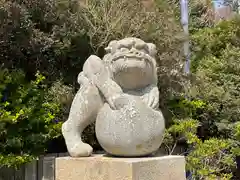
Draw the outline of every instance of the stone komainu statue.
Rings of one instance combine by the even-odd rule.
[[[158,110],[159,96],[159,91],[157,87],[157,77],[155,56],[156,54],[156,48],[154,44],[145,42],[140,39],[134,38],[127,38],[117,41],[111,41],[106,49],[106,54],[102,60],[98,57],[93,55],[88,58],[83,66],[83,70],[78,77],[80,88],[75,97],[72,103],[68,119],[62,126],[62,132],[70,155],[74,157],[90,156],[93,150],[89,144],[82,142],[81,135],[84,129],[90,124],[96,121],[96,135],[100,144],[107,153],[117,156],[143,156],[148,155],[156,151],[161,145],[165,128],[164,118],[160,110]]]

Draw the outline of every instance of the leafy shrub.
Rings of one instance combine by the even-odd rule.
[[[239,149],[239,145],[236,141],[229,139],[212,138],[202,141],[196,134],[197,130],[200,125],[199,121],[188,118],[189,119],[175,119],[174,124],[167,129],[165,133],[165,137],[163,145],[169,154],[174,153],[175,149],[180,141],[184,139],[186,140],[188,149],[184,154],[187,155],[186,158],[187,165],[186,166],[186,170],[190,172],[190,176],[189,179],[197,179],[202,180],[207,179],[211,179],[213,180],[218,178],[227,180],[232,178],[236,169],[236,164],[235,160],[237,155],[240,153]]]
[[[173,116],[180,120],[174,121],[174,124],[167,129],[165,143],[170,150],[167,152],[174,152],[171,148],[175,148],[182,139],[187,141],[188,149],[185,153],[187,154],[187,170],[191,172],[191,178],[196,179],[238,179],[233,175],[236,175],[236,160],[240,153],[239,128],[239,109],[240,105],[239,92],[240,78],[239,59],[239,18],[237,17],[229,21],[224,21],[212,28],[204,28],[195,33],[192,38],[193,46],[193,53],[192,70],[196,79],[193,83],[190,92],[188,95],[189,99],[182,98],[170,100],[169,107],[173,114]],[[188,120],[192,118],[196,120]]]
[[[220,139],[212,138],[196,145],[193,151],[188,154],[187,159],[187,169],[191,171],[191,174],[192,178],[196,178],[202,180],[207,178],[208,179],[212,179],[212,180],[220,178],[221,179],[231,179],[233,176],[233,170],[236,169],[235,155],[233,152],[235,148],[234,143],[233,141],[225,139]]]
[[[12,166],[16,167],[33,159],[45,151],[47,142],[52,139],[59,137],[61,134],[61,121],[58,120],[61,118],[61,105],[51,100],[48,89],[44,83],[45,77],[38,73],[35,80],[29,83],[25,78],[24,73],[20,71],[10,71],[1,69],[0,72],[0,123],[0,153],[1,151],[0,160],[1,166]]]
[[[168,102],[168,107],[172,112],[174,117],[180,118],[184,118],[191,117],[191,118],[199,120],[202,113],[207,110],[207,103],[202,100],[198,99],[193,99],[191,100],[181,96],[179,97],[175,97]]]
[[[192,89],[192,95],[202,99],[209,104],[211,111],[205,121],[210,121],[218,127],[219,134],[214,134],[226,138],[232,137],[233,128],[235,123],[239,121],[240,113],[240,76],[239,71],[240,73],[240,52],[239,54],[240,46],[239,38],[240,32],[240,22],[238,17],[230,21],[225,21],[221,23],[214,28],[208,28],[201,30],[193,36],[194,48],[193,71],[195,72],[196,80],[195,86]]]

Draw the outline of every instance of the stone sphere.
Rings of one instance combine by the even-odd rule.
[[[107,103],[103,107],[99,112],[96,121],[96,125],[95,129],[97,138],[102,148],[109,154],[115,156],[132,157],[145,156],[149,155],[158,150],[162,142],[164,134],[165,126],[164,118],[161,112],[152,109],[142,102],[133,100],[131,101],[119,109],[115,110],[112,110]]]

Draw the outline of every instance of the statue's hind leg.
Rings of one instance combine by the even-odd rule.
[[[89,144],[83,143],[81,137],[82,133],[85,128],[96,120],[96,117],[99,110],[103,105],[103,103],[97,87],[89,83],[86,84],[83,84],[75,96],[71,107],[68,119],[63,125],[62,128],[62,133],[65,139],[66,144],[69,154],[73,157],[90,156],[92,153],[92,148]]]

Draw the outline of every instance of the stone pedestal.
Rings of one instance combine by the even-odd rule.
[[[185,160],[183,156],[169,156],[155,157],[133,158],[122,158],[108,157],[105,155],[94,155],[91,157],[86,157],[76,158],[66,157],[56,158],[56,164],[55,168],[56,172],[56,180],[186,180],[185,175]]]

